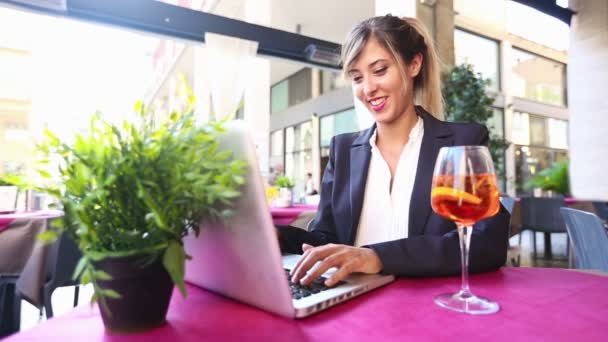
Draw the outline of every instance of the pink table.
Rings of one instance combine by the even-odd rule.
[[[19,212],[8,214],[0,214],[0,232],[8,228],[11,224],[34,219],[43,219],[54,218],[62,216],[64,212],[57,210],[42,210],[38,211],[29,211]]]
[[[560,269],[518,268],[505,268],[496,272],[471,276],[471,283],[475,292],[498,301],[502,308],[498,314],[486,316],[470,316],[441,309],[432,302],[435,294],[458,289],[460,277],[419,279],[401,279],[387,286],[303,320],[291,320],[276,316],[191,286],[186,301],[175,291],[168,315],[169,324],[148,332],[125,336],[106,334],[100,317],[96,308],[82,307],[64,316],[51,319],[30,330],[7,338],[6,342],[39,340],[50,341],[226,341],[310,341],[459,340],[517,341],[526,340],[605,341],[608,321],[608,277]]]
[[[298,218],[300,214],[306,211],[316,211],[318,207],[315,205],[295,204],[294,206],[286,208],[275,207],[271,207],[273,222],[276,226],[283,225],[288,225],[294,221]]]

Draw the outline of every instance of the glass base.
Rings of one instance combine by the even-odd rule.
[[[498,312],[500,308],[498,304],[487,299],[486,298],[478,297],[469,292],[460,291],[456,293],[447,293],[436,296],[434,300],[436,304],[444,308],[455,311],[474,315],[491,314]]]

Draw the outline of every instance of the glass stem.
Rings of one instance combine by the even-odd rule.
[[[472,226],[458,225],[458,231],[460,244],[461,258],[462,281],[461,288],[461,296],[466,297],[472,296],[469,286],[468,268],[469,262],[469,251]]]

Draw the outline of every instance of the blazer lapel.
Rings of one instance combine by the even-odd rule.
[[[375,123],[373,126],[365,131],[355,139],[351,145],[350,156],[350,214],[351,222],[349,240],[350,245],[354,244],[355,240],[361,213],[369,166],[371,158],[371,148],[369,141],[376,127]]]
[[[423,120],[424,132],[416,173],[415,183],[412,193],[409,212],[408,233],[409,237],[421,235],[424,233],[424,227],[431,210],[430,201],[430,192],[435,162],[440,148],[444,146],[449,146],[453,145],[453,139],[451,130],[444,124],[422,109],[422,107],[417,106],[416,110],[418,114]]]

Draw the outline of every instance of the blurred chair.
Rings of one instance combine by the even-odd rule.
[[[48,254],[46,282],[41,290],[42,292],[43,305],[47,319],[53,317],[53,310],[51,300],[52,295],[56,288],[66,286],[75,286],[73,306],[76,307],[78,303],[79,289],[80,284],[78,280],[73,280],[72,276],[76,266],[82,255],[74,241],[66,234],[62,234],[51,246]],[[42,314],[42,307],[40,313]]]
[[[500,199],[501,204],[502,204],[509,213],[510,214],[512,213],[515,202],[515,199],[511,197],[503,196],[501,196]]]
[[[309,230],[309,226],[316,216],[316,211],[310,210],[306,210],[301,213],[295,221],[289,224],[291,226],[300,228],[305,230]]]
[[[18,278],[17,276],[6,276],[0,275],[0,338],[4,337],[19,331],[20,327],[21,298],[16,290],[16,282]]]
[[[519,267],[521,262],[521,248],[518,246],[511,246],[510,242],[511,241],[507,240],[508,245],[507,256],[507,262],[510,262],[512,266]],[[500,201],[501,203],[509,213],[512,214],[515,202],[515,198],[505,196],[501,196]],[[515,234],[510,229],[509,234],[509,238]],[[509,224],[510,228],[512,226]]]
[[[572,240],[575,258],[575,262],[576,268],[581,269],[599,270],[608,272],[608,235],[602,221],[594,214],[574,209],[566,208],[561,208],[561,213],[566,223],[568,234]]]
[[[551,233],[567,233],[566,227],[559,210],[566,205],[563,198],[547,198],[523,197],[520,202],[521,218],[521,231],[527,230],[531,230],[532,234],[532,239],[533,253],[535,259],[537,258],[536,239],[536,232],[544,232],[545,246],[545,257],[552,258],[551,243]],[[569,255],[569,237],[567,237],[566,248],[566,254]],[[520,232],[519,244],[521,245],[521,234]]]
[[[597,215],[599,218],[605,221],[608,221],[608,202],[592,202]]]

